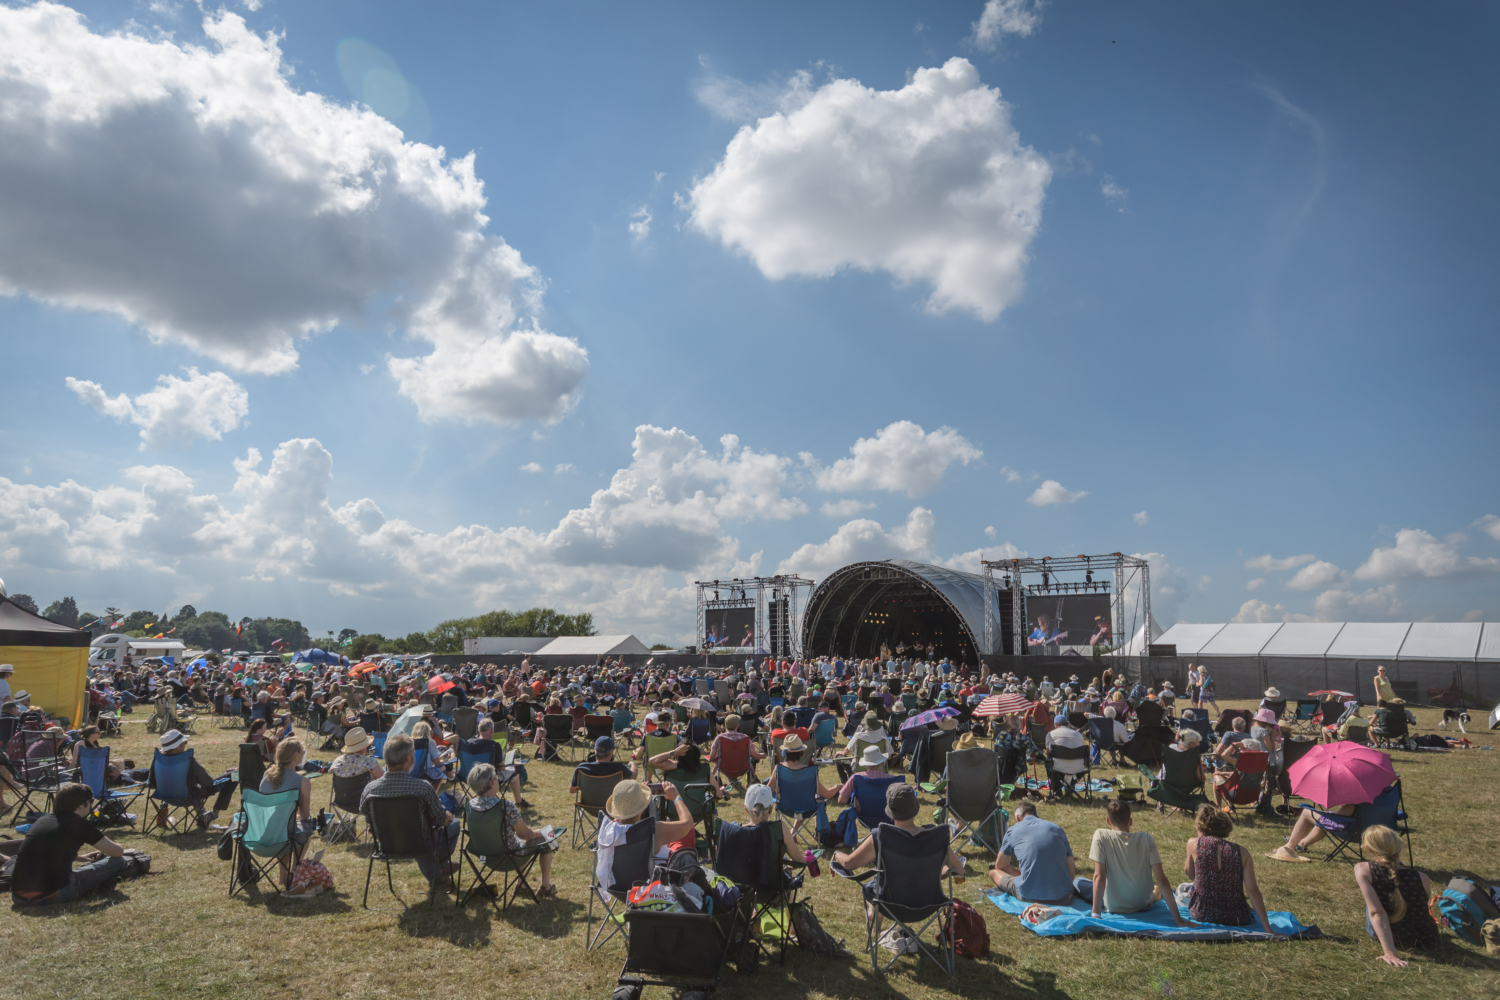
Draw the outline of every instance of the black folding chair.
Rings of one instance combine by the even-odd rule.
[[[959,851],[979,841],[997,856],[1006,828],[1006,813],[1000,803],[999,758],[994,750],[978,747],[948,753],[944,802],[939,812],[939,821],[948,822],[950,815],[960,821],[954,833],[959,836],[967,835]]]
[[[331,791],[329,805],[331,816],[324,837],[329,842],[338,842],[345,839],[357,842],[362,836],[369,833],[368,821],[363,835],[359,830],[360,804],[363,791],[371,779],[370,771],[358,775],[347,777],[331,775]]]
[[[753,827],[726,822],[721,825],[716,851],[716,873],[734,882],[741,890],[740,906],[751,930],[761,925],[762,918],[771,912],[781,911],[779,962],[785,963],[791,912],[804,881],[805,862],[786,853],[782,822],[774,819]],[[756,944],[768,959],[772,956],[762,940]],[[784,865],[791,865],[794,870],[789,872]]]
[[[397,900],[401,899],[394,886],[391,867],[393,863],[429,858],[440,867],[443,863],[443,841],[447,831],[432,832],[428,828],[423,801],[415,796],[366,799],[365,811],[374,845],[370,856],[362,907],[368,909],[368,896],[374,865],[377,861],[385,863],[390,892]],[[438,881],[431,881],[428,890],[429,907],[433,904],[439,891]],[[403,900],[403,911],[410,908]],[[429,845],[427,841],[430,835],[433,842]]]
[[[460,899],[459,907],[465,906],[472,897],[488,889],[491,902],[497,910],[505,911],[524,892],[536,903],[537,897],[527,878],[540,854],[517,854],[510,848],[509,833],[505,820],[506,808],[503,800],[498,806],[476,813],[471,803],[464,813],[464,840],[460,853],[473,873],[474,883]],[[502,880],[498,890],[491,881],[498,873]]]
[[[881,923],[888,918],[915,943],[919,952],[950,976],[955,972],[954,934],[929,946],[921,936],[940,919],[945,927],[951,926],[953,908],[951,871],[946,876],[946,894],[944,890],[944,871],[950,847],[950,829],[944,824],[909,832],[892,824],[883,824],[873,833],[876,855],[874,869],[856,875],[834,867],[835,873],[860,881],[875,880],[863,888],[863,898],[876,909],[873,918],[866,912],[867,949],[874,972],[881,976],[901,957],[899,951],[883,964],[880,959]]]
[[[628,830],[625,842],[614,847],[610,886],[603,886],[598,879],[597,865],[591,866],[590,892],[585,931],[586,950],[595,951],[617,934],[624,933],[629,937],[625,916],[616,909],[623,909],[628,892],[635,884],[644,882],[650,876],[655,848],[655,819],[645,818]],[[597,933],[591,928],[596,901],[604,910]]]
[[[541,758],[544,761],[558,762],[563,760],[562,752],[565,748],[570,751],[568,762],[572,762],[571,751],[573,747],[572,717],[568,715],[543,715],[543,740]]]
[[[478,710],[471,706],[462,706],[454,709],[452,714],[454,729],[459,739],[468,740],[476,737],[478,730]]]
[[[574,805],[574,818],[572,840],[572,849],[592,850],[596,840],[603,810],[615,786],[626,778],[624,774],[597,776],[580,773],[576,776],[578,782]]]
[[[1089,748],[1085,746],[1073,748],[1054,745],[1047,760],[1047,768],[1049,781],[1054,783],[1054,788],[1060,786],[1062,799],[1080,798],[1076,787],[1080,778],[1083,782],[1083,792],[1081,797],[1084,802],[1090,802],[1092,798],[1091,786],[1092,780]],[[1057,761],[1081,760],[1084,769],[1079,773],[1070,773],[1061,771],[1056,768]]]
[[[661,986],[673,989],[682,1000],[705,1000],[717,987],[731,944],[737,937],[739,909],[722,914],[675,913],[638,909],[628,911],[623,918],[627,936],[627,954],[613,997],[638,1000],[646,986]]]
[[[1115,739],[1114,728],[1117,720],[1106,717],[1094,717],[1088,719],[1088,730],[1093,749],[1092,754],[1092,763],[1101,765],[1104,763],[1103,756],[1106,752],[1110,755],[1111,763],[1115,766],[1119,765],[1118,746]]]
[[[264,765],[259,744],[253,743],[243,743],[239,745],[238,767],[240,788],[259,791],[261,781],[264,775]]]

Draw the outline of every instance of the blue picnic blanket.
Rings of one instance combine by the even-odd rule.
[[[1257,941],[1271,939],[1258,922],[1243,927],[1202,923],[1180,928],[1173,922],[1165,902],[1159,900],[1146,910],[1130,914],[1103,914],[1097,918],[1091,916],[1091,905],[1076,899],[1070,904],[1059,908],[1062,914],[1038,925],[1022,921],[1022,925],[1041,936],[1066,936],[1087,933],[1099,933],[1182,941]],[[1288,911],[1267,911],[1274,931],[1301,940],[1317,939],[1324,936],[1317,926],[1304,926]],[[985,892],[991,902],[1003,911],[1020,917],[1029,904],[996,889]]]
[[[1040,791],[1049,787],[1049,780],[1022,776],[1017,779],[1015,783],[1017,787]],[[1115,782],[1095,778],[1088,783],[1090,792],[1096,794],[1112,792],[1115,790]],[[1079,782],[1075,787],[1080,794],[1084,789],[1083,783]]]

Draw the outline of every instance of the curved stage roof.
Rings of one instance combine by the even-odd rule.
[[[935,654],[974,660],[984,641],[984,579],[981,575],[905,560],[859,562],[834,571],[817,586],[810,598],[804,622],[803,648],[810,653],[864,657],[877,655],[882,642],[894,649],[900,643],[935,646]],[[1000,616],[998,603],[995,610],[997,628]]]

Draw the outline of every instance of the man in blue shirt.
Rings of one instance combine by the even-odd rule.
[[[998,889],[1024,901],[1058,905],[1068,904],[1074,894],[1075,862],[1067,836],[1060,826],[1038,818],[1033,803],[1021,802],[1015,809],[1017,820],[1003,838],[999,856],[989,874]]]

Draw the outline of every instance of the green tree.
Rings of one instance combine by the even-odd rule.
[[[42,615],[51,620],[70,627],[76,627],[78,619],[78,607],[73,597],[69,596],[56,601],[49,605]]]
[[[106,624],[112,625],[116,621],[121,619],[123,612],[117,607],[110,606],[105,609]]]
[[[184,604],[172,618],[171,621],[174,626],[191,620],[197,617],[198,613],[194,607],[190,604]]]
[[[214,652],[227,648],[232,650],[236,638],[233,627],[228,616],[222,612],[206,611],[180,623],[174,636],[183,640],[188,646]]]
[[[39,614],[39,609],[37,603],[29,594],[16,594],[9,597],[10,601],[20,607],[34,614]]]
[[[121,627],[123,631],[129,632],[142,631],[146,629],[147,624],[155,624],[165,619],[165,617],[149,610],[139,610],[130,613]]]
[[[380,652],[383,646],[387,641],[383,635],[377,634],[365,634],[354,637],[346,653],[352,661],[361,660],[373,653]]]
[[[267,618],[255,619],[251,626],[255,640],[254,649],[269,650],[276,639],[282,639],[288,648],[295,651],[312,647],[312,641],[308,632],[301,622],[282,618]]]

